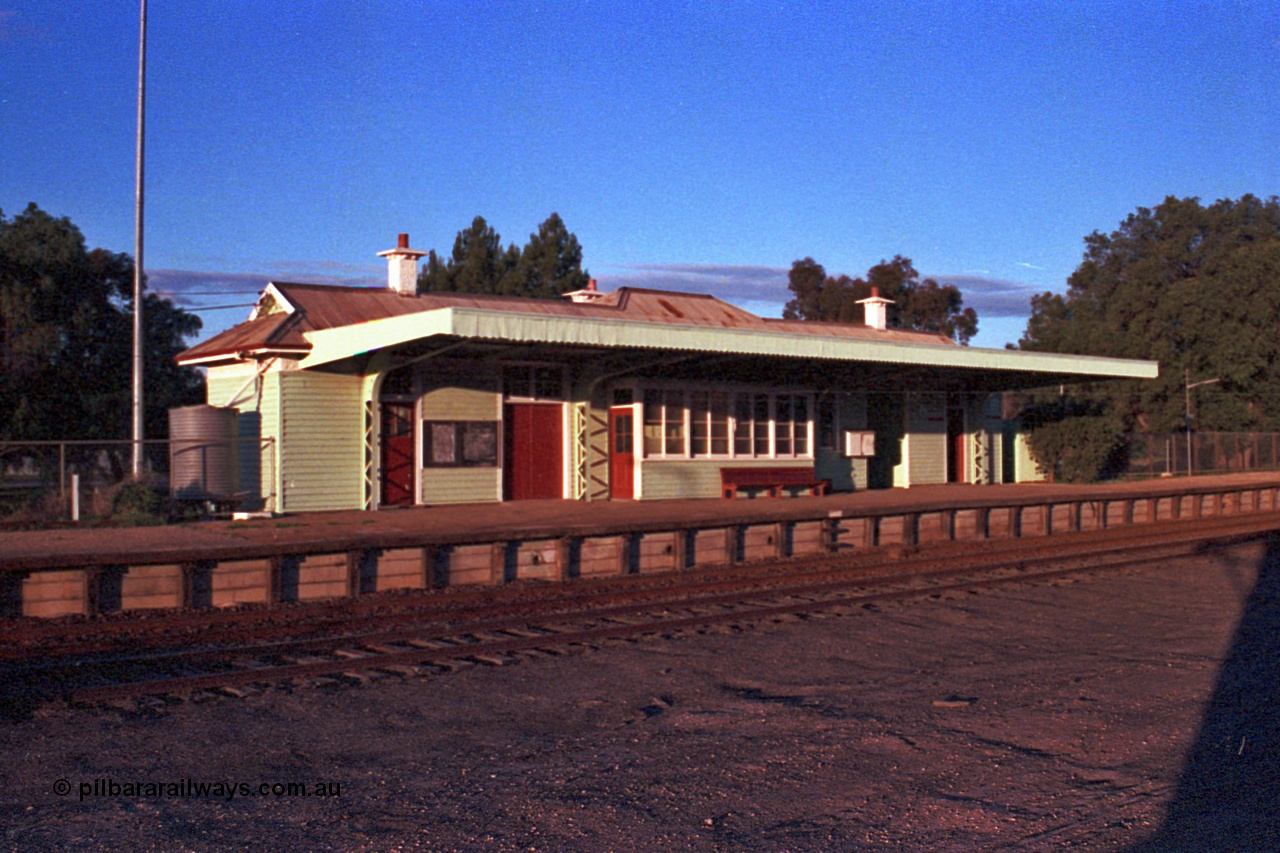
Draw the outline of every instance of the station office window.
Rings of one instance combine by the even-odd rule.
[[[643,391],[643,450],[646,457],[669,458],[735,458],[808,457],[811,452],[811,429],[812,397],[808,394],[773,394],[762,392],[733,392],[650,388]]]
[[[425,467],[496,467],[498,463],[497,423],[489,421],[424,421],[423,426],[423,463]]]
[[[678,390],[647,389],[644,393],[644,451],[646,456],[683,456],[685,452],[685,432],[683,392]]]

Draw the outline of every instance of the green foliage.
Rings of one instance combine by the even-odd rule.
[[[1127,460],[1128,445],[1124,425],[1107,407],[1105,403],[1064,400],[1031,405],[1022,415],[1023,426],[1028,429],[1028,445],[1037,467],[1053,482],[1093,482],[1115,476],[1124,470]]]
[[[33,204],[10,221],[0,211],[0,440],[123,439],[130,435],[132,368],[132,259],[101,249],[86,250],[83,234],[66,218],[54,218]],[[187,347],[183,338],[200,330],[200,319],[151,294],[144,295],[145,428],[149,437],[167,436],[167,409],[203,400],[203,378],[194,368],[178,368],[171,359]]]
[[[114,496],[112,514],[118,517],[122,516],[131,518],[150,517],[162,517],[167,513],[168,503],[166,494],[146,483],[137,482],[123,485]]]
[[[1221,382],[1192,390],[1195,429],[1230,431],[1280,428],[1280,262],[1280,201],[1245,195],[1237,201],[1222,200],[1206,207],[1194,198],[1168,198],[1154,209],[1138,208],[1111,234],[1094,233],[1085,238],[1085,253],[1065,296],[1048,293],[1032,298],[1032,314],[1018,347],[1029,350],[1158,360],[1161,376],[1155,381],[1115,382],[1080,390],[1076,398],[1105,404],[1128,428],[1169,431],[1185,428],[1185,383],[1220,377]]]
[[[478,215],[469,228],[458,233],[450,258],[445,262],[433,249],[428,255],[418,279],[418,292],[446,292],[481,293],[555,299],[564,293],[584,288],[590,276],[581,266],[582,251],[575,236],[569,232],[558,214],[553,212],[531,237],[522,250],[513,243],[503,250],[500,235]]]
[[[888,308],[888,324],[892,327],[922,331],[939,332],[965,345],[977,332],[978,318],[973,308],[964,308],[961,292],[953,285],[944,286],[931,279],[921,280],[910,259],[897,255],[890,261],[882,261],[868,270],[866,278],[851,279],[846,275],[830,278],[823,267],[811,258],[794,261],[789,274],[789,288],[794,296],[784,308],[784,318],[849,323],[864,322],[864,309],[857,301],[870,297],[874,286],[880,296],[894,301]]]

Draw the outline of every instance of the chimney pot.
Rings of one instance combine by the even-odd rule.
[[[409,235],[406,233],[400,233],[398,236],[398,248],[404,249],[409,247]]]
[[[595,278],[590,279],[588,284],[587,289],[591,291],[597,291],[597,282]]]

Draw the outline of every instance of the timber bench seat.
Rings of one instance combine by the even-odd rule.
[[[824,496],[831,485],[829,480],[816,479],[814,469],[810,467],[753,467],[735,468],[729,467],[720,469],[723,499],[736,499],[738,489],[767,489],[771,497],[781,497],[783,490],[793,488],[807,488],[812,496]]]

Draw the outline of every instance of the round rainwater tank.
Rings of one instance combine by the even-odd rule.
[[[239,490],[239,472],[238,411],[233,408],[224,408],[206,405],[169,409],[170,490],[173,497],[186,500],[230,501]]]

